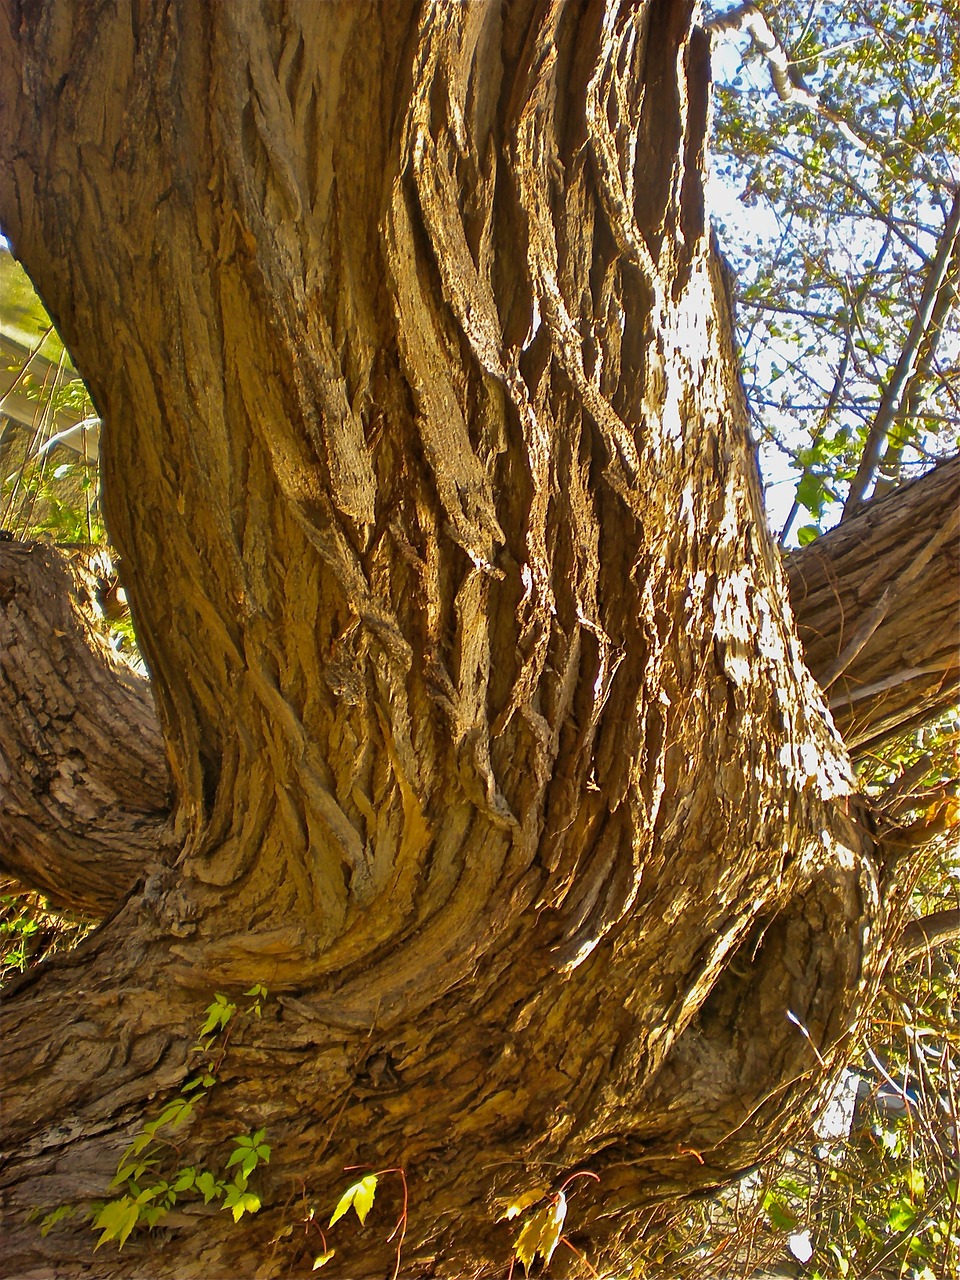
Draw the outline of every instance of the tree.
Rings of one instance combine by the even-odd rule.
[[[715,167],[757,215],[723,227],[723,245],[737,272],[744,375],[758,433],[773,451],[787,454],[800,474],[793,506],[783,521],[780,543],[784,545],[801,510],[809,522],[798,530],[800,542],[812,539],[841,502],[851,512],[871,488],[878,494],[958,447],[959,416],[957,287],[960,270],[960,200],[956,193],[960,122],[954,109],[960,60],[955,4],[820,4],[815,13],[805,4],[784,0],[773,10],[747,3],[717,14],[708,25],[745,49],[740,65],[717,84]]]
[[[141,1232],[96,1253],[98,1275],[302,1274],[335,1246],[328,1273],[381,1276],[393,1266],[398,1222],[405,1275],[506,1272],[520,1229],[496,1213],[520,1197],[548,1230],[571,1172],[584,1169],[566,1225],[569,1267],[628,1259],[645,1206],[719,1184],[778,1144],[826,1078],[877,986],[903,925],[904,849],[928,838],[947,805],[896,831],[857,791],[847,754],[801,653],[779,558],[766,532],[721,269],[711,252],[702,198],[710,45],[686,3],[475,6],[21,4],[3,0],[0,220],[84,375],[101,418],[105,511],[149,668],[173,802],[168,814],[145,690],[105,679],[46,551],[13,546],[0,567],[6,614],[4,733],[4,861],[68,902],[110,913],[74,953],[25,974],[4,1003],[9,1266],[86,1272],[94,1237],[74,1218],[43,1235],[26,1213],[101,1197],[150,1115],[159,1165],[136,1178],[148,1222],[151,1180],[225,1165],[230,1141],[253,1162],[226,1215],[187,1197],[157,1222],[163,1245]],[[856,654],[842,632],[829,654],[846,695],[875,638],[956,542],[947,534],[899,592],[868,600]],[[321,1240],[312,1226],[354,1179],[384,1170],[365,1232],[341,1221]],[[797,572],[813,600],[827,541]],[[260,1013],[218,1040],[234,1008],[253,1001]],[[70,728],[79,716],[96,729],[97,754]],[[942,573],[921,598],[938,608],[948,587]],[[115,726],[144,726],[136,752]],[[957,677],[948,655],[936,696]]]

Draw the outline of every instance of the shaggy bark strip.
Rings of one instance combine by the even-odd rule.
[[[238,1226],[195,1205],[165,1222],[162,1248],[143,1233],[95,1262],[100,1275],[306,1274],[312,1250],[290,1234],[301,1199],[336,1200],[347,1166],[403,1168],[410,1191],[404,1273],[458,1275],[508,1266],[513,1230],[492,1225],[497,1201],[587,1165],[602,1179],[583,1199],[587,1251],[599,1266],[617,1254],[643,1202],[720,1179],[741,1165],[810,1089],[874,986],[887,949],[870,823],[795,636],[782,573],[765,527],[719,275],[711,259],[702,198],[709,48],[688,3],[340,4],[2,4],[0,219],[62,329],[103,419],[105,506],[154,687],[176,794],[177,865],[157,871],[70,959],[31,976],[5,1004],[6,1166],[14,1265],[80,1275],[90,1263],[91,1234],[73,1221],[42,1238],[25,1210],[95,1196],[153,1096],[182,1079],[197,1020],[212,993],[268,984],[273,1017],[239,1036],[188,1142],[205,1159],[241,1124],[268,1128],[275,1155],[260,1184],[264,1209]],[[384,1233],[339,1237],[329,1275],[381,1275],[392,1263]]]

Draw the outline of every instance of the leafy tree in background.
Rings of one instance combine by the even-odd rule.
[[[65,1275],[89,1270],[90,1233],[60,1209],[101,1195],[158,1092],[185,1111],[198,1013],[268,984],[274,1012],[241,1030],[187,1136],[199,1168],[242,1114],[272,1160],[240,1225],[196,1202],[154,1218],[163,1246],[134,1231],[122,1254],[97,1253],[100,1274],[194,1274],[385,1273],[396,1246],[371,1228],[371,1189],[390,1174],[406,1273],[504,1270],[520,1238],[549,1256],[570,1172],[586,1167],[553,1268],[629,1267],[651,1204],[712,1188],[781,1143],[838,1063],[902,941],[916,857],[954,817],[942,776],[895,781],[873,800],[857,794],[782,607],[786,583],[765,536],[720,269],[710,260],[702,200],[708,50],[685,4],[602,6],[354,9],[304,5],[258,9],[4,7],[0,97],[16,143],[1,151],[0,215],[78,359],[104,419],[105,500],[157,696],[107,664],[53,554],[14,544],[2,559],[4,689],[4,866],[104,921],[66,962],[54,960],[12,984],[4,1043],[13,1257],[24,1271],[54,1258]],[[790,589],[808,662],[855,758],[942,706],[956,684],[950,569],[956,556],[956,465],[944,466],[790,559]],[[313,1225],[339,1201],[368,1226],[328,1245]],[[527,1226],[493,1221],[512,1202]],[[24,1211],[49,1210],[46,1235]]]
[[[756,426],[769,450],[780,450],[800,473],[795,503],[781,526],[781,544],[794,532],[802,545],[840,514],[957,450],[960,419],[960,331],[956,299],[960,268],[960,113],[956,108],[960,67],[960,23],[955,3],[809,4],[790,1],[772,6],[745,5],[717,15],[716,23],[745,56],[716,86],[715,169],[751,214],[725,220],[721,239],[739,280],[738,311],[745,379]]]

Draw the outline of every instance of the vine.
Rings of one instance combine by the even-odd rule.
[[[261,1205],[259,1196],[249,1188],[249,1179],[259,1165],[269,1163],[271,1151],[264,1129],[232,1137],[233,1148],[220,1177],[212,1169],[180,1164],[166,1176],[160,1176],[165,1146],[180,1154],[175,1141],[170,1137],[189,1122],[200,1102],[216,1084],[238,1011],[237,1005],[218,992],[207,1009],[191,1054],[201,1055],[202,1061],[175,1097],[153,1118],[145,1122],[121,1156],[110,1188],[124,1188],[122,1195],[91,1207],[92,1229],[102,1232],[94,1249],[113,1239],[121,1249],[136,1226],[154,1228],[183,1195],[201,1196],[205,1205],[218,1199],[237,1223],[245,1213],[256,1213]],[[243,994],[254,999],[240,1016],[259,1018],[268,992],[259,982]],[[73,1214],[73,1206],[59,1206],[41,1220],[41,1235],[46,1235],[56,1224]]]

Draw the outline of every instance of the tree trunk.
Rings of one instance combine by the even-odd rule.
[[[98,917],[113,909],[162,852],[175,843],[167,821],[167,772],[154,705],[144,682],[118,663],[103,641],[84,572],[67,573],[51,548],[0,542],[0,590],[6,606],[0,618],[0,663],[5,683],[0,689],[0,758],[19,764],[5,770],[0,791],[0,869],[63,905]],[[876,751],[883,743],[948,710],[959,698],[960,626],[955,587],[960,575],[960,459],[954,459],[899,489],[805,549],[791,554],[786,562],[791,604],[810,673],[828,695],[833,719],[856,758]]]
[[[307,1274],[322,1247],[308,1208],[325,1217],[357,1169],[402,1170],[409,1196],[402,1250],[404,1275],[506,1274],[518,1226],[494,1221],[501,1202],[587,1168],[566,1224],[571,1243],[600,1268],[628,1260],[643,1205],[720,1182],[783,1138],[870,998],[899,927],[895,893],[820,694],[800,656],[778,558],[767,536],[718,269],[711,260],[702,197],[709,49],[687,3],[323,4],[0,3],[0,221],[56,320],[101,413],[105,508],[150,671],[175,794],[173,852],[75,952],[25,975],[4,1003],[6,1262],[17,1274],[174,1277]],[[263,1020],[240,1020],[205,1098],[158,1168],[225,1166],[230,1137],[264,1127],[273,1157],[253,1175],[264,1208],[238,1222],[193,1197],[118,1253],[75,1218],[42,1235],[27,1210],[103,1199],[123,1148],[190,1073],[198,1024],[215,991],[238,995],[257,982],[270,988]],[[330,1275],[389,1275],[402,1176],[387,1173],[363,1232],[345,1220],[328,1232]]]

